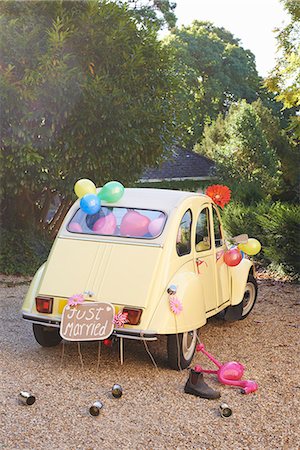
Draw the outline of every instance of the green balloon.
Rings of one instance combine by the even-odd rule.
[[[114,203],[121,199],[124,193],[124,187],[120,182],[116,181],[110,181],[104,185],[99,194],[100,199],[108,203]]]

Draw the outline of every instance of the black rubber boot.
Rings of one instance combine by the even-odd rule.
[[[202,372],[198,372],[192,369],[190,371],[189,377],[187,381],[184,389],[185,393],[191,394],[202,398],[209,399],[216,399],[220,397],[220,392],[216,391],[215,391],[206,384],[203,378],[203,374]]]

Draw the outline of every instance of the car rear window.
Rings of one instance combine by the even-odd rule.
[[[114,207],[102,207],[98,213],[93,215],[88,215],[79,208],[67,226],[67,231],[74,233],[111,236],[127,237],[134,238],[152,239],[157,237],[162,233],[166,220],[166,215],[162,211]]]

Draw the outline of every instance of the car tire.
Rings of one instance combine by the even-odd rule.
[[[34,336],[36,340],[41,346],[46,347],[51,347],[56,346],[60,343],[62,339],[59,333],[59,328],[49,327],[37,324],[33,324],[33,330]]]
[[[175,370],[179,370],[186,369],[190,364],[192,360],[194,355],[197,342],[197,330],[193,330],[193,331],[182,333],[168,335],[167,340],[167,344],[168,362],[170,367]]]
[[[253,308],[256,302],[258,289],[256,280],[253,275],[249,274],[247,282],[245,289],[244,296],[242,300],[242,311],[241,315],[240,320],[243,320],[249,315]]]

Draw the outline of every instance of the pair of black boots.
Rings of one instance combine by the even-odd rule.
[[[203,378],[203,373],[192,369],[190,371],[189,377],[184,388],[185,393],[191,394],[202,398],[209,399],[215,399],[220,398],[220,392],[214,390],[208,386],[205,382]]]

